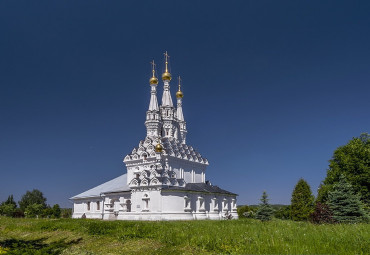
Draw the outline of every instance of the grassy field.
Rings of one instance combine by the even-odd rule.
[[[47,219],[17,219],[0,217],[0,254],[369,254],[370,248],[370,224],[340,225],[314,225],[309,223],[275,220],[264,223],[251,219],[227,221],[200,221],[152,222],[112,221],[60,219],[55,220]]]

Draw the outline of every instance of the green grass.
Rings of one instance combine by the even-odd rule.
[[[299,222],[275,220],[264,223],[251,219],[227,221],[191,221],[157,222],[112,221],[61,219],[56,220],[44,219],[16,219],[0,217],[0,254],[156,254],[369,254],[370,248],[370,224],[337,225],[315,225],[304,222]]]

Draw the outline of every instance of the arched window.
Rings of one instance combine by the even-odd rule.
[[[127,212],[131,212],[131,201],[130,200],[126,200],[126,206]]]
[[[149,211],[149,202],[150,198],[149,198],[148,194],[144,194],[143,199],[142,197],[143,203],[143,211]]]

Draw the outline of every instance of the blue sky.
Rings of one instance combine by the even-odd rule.
[[[44,193],[50,204],[59,203],[62,207],[71,206],[68,198],[124,173],[123,157],[145,137],[144,120],[150,97],[150,62],[153,58],[158,64],[158,73],[163,71],[163,51],[169,51],[173,78],[181,74],[184,94],[183,109],[188,126],[188,142],[210,160],[207,177],[212,183],[239,194],[239,204],[256,204],[265,189],[273,203],[289,204],[294,184],[302,177],[307,180],[315,193],[320,182],[325,177],[329,159],[336,148],[363,132],[369,132],[370,86],[370,2],[364,1],[98,1],[0,1],[0,201],[5,200],[10,193],[18,200],[28,190],[38,188]],[[176,80],[171,83],[173,96],[176,90]],[[161,98],[162,86],[160,82],[159,93]]]

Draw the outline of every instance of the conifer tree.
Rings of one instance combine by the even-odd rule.
[[[359,195],[355,194],[353,190],[352,185],[348,183],[343,174],[339,178],[339,182],[333,185],[333,190],[329,192],[328,197],[328,203],[329,207],[333,213],[333,218],[336,222],[343,223],[354,223],[364,221],[368,221],[369,217],[364,209],[361,201]]]
[[[317,201],[325,204],[328,199],[328,193],[333,189],[333,185],[338,182],[340,175],[342,174],[346,177],[346,181],[352,185],[354,192],[360,194],[362,202],[368,206],[370,206],[370,134],[366,133],[362,133],[359,137],[355,137],[345,145],[339,147],[335,150],[328,169],[326,177],[319,189]]]
[[[266,192],[264,191],[261,199],[260,200],[261,202],[257,211],[256,215],[256,219],[258,219],[262,221],[266,221],[271,220],[272,216],[274,212],[273,208],[271,206],[268,202],[268,196]]]
[[[308,219],[310,215],[314,210],[314,197],[308,184],[305,180],[301,178],[296,185],[294,189],[292,194],[291,205],[291,217],[292,219],[297,221],[308,220]]]

